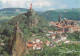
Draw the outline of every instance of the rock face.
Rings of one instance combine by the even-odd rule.
[[[8,22],[10,25],[15,25],[17,20],[18,22],[19,20],[20,24],[25,24],[29,26],[30,27],[37,26],[38,23],[40,18],[38,17],[40,16],[36,15],[35,11],[32,9],[28,9],[27,13],[24,13],[17,16],[12,19]]]
[[[37,16],[36,15],[34,10],[33,9],[29,9],[27,12],[27,17],[29,18],[28,22],[29,24],[28,25],[32,27],[32,26],[36,26],[38,24],[38,20],[39,21]]]
[[[23,28],[27,28],[28,27],[30,28],[40,26],[44,25],[43,26],[49,23],[48,22],[44,17],[42,17],[37,15],[33,9],[28,9],[27,12],[16,16],[9,21],[8,24],[11,25],[15,25],[18,20],[20,23],[20,28],[22,24],[23,26],[24,24]],[[21,30],[23,30],[22,27]],[[44,24],[42,24],[42,23],[43,23]]]
[[[15,28],[15,35],[14,35],[10,38],[8,47],[9,49],[8,50],[11,55],[12,56],[24,56],[26,52],[26,43],[23,37],[23,35],[19,27],[19,22],[17,22],[17,24]]]

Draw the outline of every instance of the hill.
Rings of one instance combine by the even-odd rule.
[[[15,28],[14,28],[16,24],[17,21],[19,21],[20,25],[19,25],[25,37],[27,36],[30,37],[32,33],[36,33],[34,34],[39,33],[43,33],[43,28],[49,26],[45,24],[48,24],[48,21],[44,18],[37,15],[34,10],[28,10],[27,13],[23,13],[18,15],[14,17],[10,20],[7,22],[2,24],[1,27],[2,32],[0,32],[4,34],[2,35],[5,35],[9,37],[10,37],[11,34],[15,34],[14,33]],[[6,34],[6,32],[7,32],[7,33]]]
[[[43,21],[47,22],[47,20],[42,17],[37,15],[33,9],[32,10],[28,10],[27,13],[23,13],[18,15],[19,16],[14,17],[7,23],[12,24],[14,24],[12,25],[16,24],[17,20],[18,22],[19,20],[20,24],[24,24],[23,23],[29,26],[37,26],[35,25],[39,26],[38,24],[39,22],[39,24],[44,22]],[[43,25],[44,25],[45,24],[43,24]]]
[[[38,16],[33,9],[29,9],[26,13],[23,13],[18,15],[14,17],[10,20],[7,22],[2,23],[0,26],[0,38],[4,40],[4,41],[7,40],[5,43],[7,45],[4,45],[5,52],[12,55],[12,54],[18,56],[16,55],[20,56],[25,56],[23,54],[26,46],[25,46],[24,42],[27,43],[25,41],[27,40],[28,41],[36,38],[34,37],[33,39],[32,36],[34,34],[40,36],[41,36],[42,39],[42,35],[39,34],[43,34],[44,36],[44,32],[43,28],[48,26],[48,21],[42,17]],[[10,41],[8,45],[8,39]],[[16,46],[19,47],[20,48],[15,48],[17,47]],[[14,51],[14,49],[17,50],[17,51]],[[17,54],[16,54],[17,52],[19,53]],[[13,45],[17,45],[15,46]],[[19,52],[20,51],[20,54]]]
[[[5,9],[0,9],[0,15],[17,15],[22,13],[27,12],[27,9],[23,8],[3,8]]]
[[[76,21],[80,20],[80,9],[60,9],[58,10],[50,10],[45,12],[39,13],[39,15],[44,17],[48,20],[51,21],[57,21],[59,17],[60,14],[62,19],[65,18],[66,18],[70,20],[78,20]]]
[[[58,10],[49,10],[44,12],[39,12],[39,11],[36,11],[37,14],[38,14],[39,16],[42,16],[45,17],[48,20],[50,21],[57,21],[59,16],[59,13],[61,15],[62,18],[62,20],[63,18],[66,18],[70,20],[76,20],[79,21],[80,20],[80,8],[73,8],[73,9],[58,9]],[[1,16],[0,17],[2,17],[1,19],[6,19],[7,16],[15,16],[21,14],[21,13],[27,12],[27,9],[24,8],[5,8],[5,9],[2,9],[0,10],[0,14]],[[3,17],[6,16],[5,18],[3,18]],[[4,16],[2,16],[3,14]],[[6,15],[8,15],[6,16]],[[10,19],[11,19],[11,18]]]

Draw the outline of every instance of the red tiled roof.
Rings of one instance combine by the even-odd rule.
[[[50,32],[54,32],[52,31],[47,31]]]
[[[53,24],[58,24],[60,22],[53,22]]]
[[[72,28],[75,29],[80,29],[80,28]]]
[[[35,43],[32,45],[40,45],[36,43]]]
[[[66,20],[66,22],[75,22],[71,20],[70,20]]]
[[[54,31],[57,32],[65,32],[63,31]]]
[[[33,44],[27,43],[27,47],[33,47]]]
[[[58,24],[59,22],[48,21],[50,22],[48,23],[54,24]]]
[[[63,43],[58,43],[59,45]]]
[[[55,36],[57,34],[52,34],[52,36]]]
[[[50,44],[50,41],[46,40],[48,41],[45,43]]]
[[[34,39],[37,40],[41,40],[39,39]]]
[[[39,47],[43,47],[40,45],[36,46]]]
[[[73,28],[73,30],[80,30],[80,28]]]
[[[63,26],[63,28],[68,28],[73,27],[73,25],[69,25],[67,26]]]

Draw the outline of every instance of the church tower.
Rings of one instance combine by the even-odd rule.
[[[59,22],[61,22],[61,15],[59,15],[58,23]]]

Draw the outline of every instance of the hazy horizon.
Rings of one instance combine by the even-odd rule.
[[[80,0],[67,0],[69,1],[65,0],[0,0],[0,9],[7,8],[24,8],[29,9],[31,3],[32,3],[33,9],[37,11],[45,11],[50,10],[63,9],[67,9],[76,8],[80,8],[80,3],[79,5],[80,1]]]
[[[28,8],[21,8],[15,7],[17,8],[1,8],[0,10],[5,9],[30,9]],[[54,11],[57,10],[64,10],[67,9],[65,10],[74,9],[80,9],[78,8],[67,8],[69,9],[66,8],[64,9],[54,9]],[[42,11],[33,9],[33,10],[42,12],[49,11],[49,10]]]

